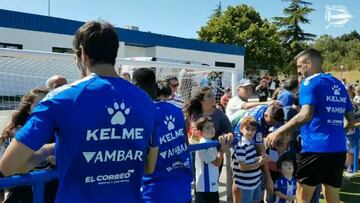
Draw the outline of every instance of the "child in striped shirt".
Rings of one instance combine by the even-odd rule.
[[[224,149],[228,147],[225,143],[226,138],[223,136],[219,136],[219,141],[221,145],[219,151],[214,147],[197,151],[195,155],[196,182],[195,203],[218,203],[219,201],[218,185],[219,171],[219,167],[223,159]],[[214,124],[211,117],[205,116],[206,117],[201,117],[196,121],[195,125],[198,132],[201,136],[199,143],[203,143],[210,142],[215,135],[215,129]]]
[[[241,138],[239,142],[235,147],[235,159],[233,163],[233,167],[234,181],[236,186],[240,189],[241,193],[241,197],[234,197],[235,202],[251,203],[258,202],[262,199],[261,194],[261,190],[262,172],[260,166],[266,163],[269,159],[268,155],[264,154],[258,156],[256,149],[253,139],[256,132],[256,128],[257,124],[256,120],[250,116],[249,116],[242,119],[240,126]],[[239,201],[241,198],[242,201]]]
[[[277,162],[278,169],[281,171],[281,176],[275,181],[274,192],[276,196],[275,203],[293,203],[295,199],[296,189],[296,180],[293,173],[294,173],[294,166],[292,158],[290,154],[286,153],[281,156]]]

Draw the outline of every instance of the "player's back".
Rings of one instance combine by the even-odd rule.
[[[56,117],[55,121],[57,128],[56,156],[60,182],[57,199],[58,202],[141,202],[140,189],[147,149],[154,126],[154,105],[150,98],[141,90],[123,79],[90,75],[82,80],[60,90],[53,97],[48,99],[56,109]]]
[[[191,201],[191,188],[192,174],[190,166],[190,154],[187,148],[184,115],[180,108],[169,102],[162,101],[155,103],[158,113],[159,122],[156,128],[156,132],[160,140],[159,150],[159,154],[157,158],[156,167],[155,171],[152,174],[144,176],[143,181],[142,193],[145,202],[150,202],[165,203],[170,202],[175,203],[179,203]],[[172,184],[172,188],[168,186]]]
[[[303,146],[303,152],[340,152],[346,150],[345,141],[345,133],[343,125],[344,116],[347,111],[352,110],[352,108],[350,100],[344,85],[340,81],[329,74],[319,73],[305,79],[300,88],[300,104],[313,106],[314,110],[312,119],[301,128],[301,135],[304,143]]]

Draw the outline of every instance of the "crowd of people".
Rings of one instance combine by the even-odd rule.
[[[76,63],[82,78],[68,85],[65,78],[57,75],[47,79],[45,88],[35,88],[23,97],[19,107],[12,115],[0,138],[1,145],[0,176],[4,177],[36,170],[45,164],[58,170],[58,182],[46,187],[54,192],[53,198],[47,198],[46,202],[119,202],[192,203],[191,185],[193,181],[195,191],[193,195],[196,203],[219,203],[219,179],[224,163],[224,153],[229,152],[231,159],[232,179],[228,183],[234,203],[283,202],[319,202],[321,184],[326,202],[340,202],[339,195],[345,163],[351,170],[354,157],[351,150],[355,144],[359,123],[360,112],[359,108],[360,88],[344,84],[329,74],[324,73],[321,67],[322,58],[319,52],[309,48],[296,56],[297,71],[302,77],[290,78],[280,83],[277,78],[265,75],[256,86],[248,79],[241,79],[237,84],[236,95],[231,96],[231,88],[222,88],[221,73],[211,72],[187,101],[178,93],[179,81],[176,76],[169,76],[164,80],[158,80],[151,68],[138,68],[131,75],[127,72],[118,72],[114,69],[119,43],[118,37],[113,27],[105,21],[89,21],[77,30],[73,41]],[[12,188],[6,198],[8,202],[28,202],[31,198],[31,191],[26,196]],[[187,145],[210,142],[215,140],[219,141],[219,146],[190,153]],[[259,96],[259,101],[250,101],[254,89]]]

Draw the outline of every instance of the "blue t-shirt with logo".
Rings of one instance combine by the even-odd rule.
[[[267,135],[269,132],[269,128],[270,128],[266,123],[264,118],[264,114],[268,107],[267,105],[260,105],[258,106],[253,108],[244,114],[243,118],[250,116],[254,118],[257,122],[257,132],[256,132],[254,137],[253,138],[254,143],[257,144],[262,144],[263,142],[263,137]],[[240,129],[240,127],[242,119],[240,119],[240,120],[236,126],[234,128],[234,132],[235,136],[241,136]]]
[[[59,88],[51,92],[38,104],[27,123],[16,135],[16,139],[33,150],[37,150],[55,135],[56,139],[55,151],[56,163],[59,175],[59,186],[55,202],[142,202],[140,190],[147,150],[149,145],[155,146],[159,145],[159,140],[153,135],[155,123],[155,105],[149,96],[143,91],[121,78],[105,77],[92,74],[70,85]]]
[[[285,107],[288,106],[292,106],[294,103],[294,97],[293,93],[292,93],[289,91],[285,89],[283,89],[277,99],[281,104],[281,105]]]
[[[187,148],[186,141],[186,134],[184,116],[181,109],[170,103],[164,101],[155,103],[155,104],[160,116],[160,122],[156,129],[157,136],[160,138],[159,153],[154,173],[143,177],[142,195],[145,202],[164,203],[183,203],[191,201],[191,190],[192,172],[190,166],[190,154]]]
[[[301,106],[306,105],[313,106],[314,110],[312,119],[301,127],[302,148],[302,152],[318,152],[322,153],[331,152],[346,152],[346,146],[344,124],[343,122],[345,113],[352,110],[353,108],[347,92],[344,85],[330,74],[319,73],[309,77],[304,80],[301,85],[299,95]]]

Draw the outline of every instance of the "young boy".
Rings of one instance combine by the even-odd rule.
[[[285,154],[289,154],[290,158],[294,161],[296,161],[296,154],[295,150],[291,150],[290,143],[292,139],[292,133],[288,132],[286,135],[279,139],[275,146],[271,148],[268,148],[266,151],[270,158],[270,160],[268,164],[271,177],[274,183],[278,178],[282,177],[281,176],[281,172],[280,169],[277,165],[277,163],[280,157]],[[267,203],[273,203],[275,199],[274,194],[267,191],[266,190],[266,195],[265,193]]]
[[[235,147],[235,159],[233,163],[233,168],[234,180],[236,186],[240,189],[242,197],[234,195],[234,202],[252,203],[261,201],[261,188],[262,172],[260,167],[268,161],[269,157],[265,154],[258,156],[257,154],[255,145],[252,140],[256,132],[257,123],[255,119],[249,116],[242,119],[240,126],[240,131],[242,135],[240,141]]]
[[[197,151],[195,157],[196,181],[195,203],[218,203],[219,201],[218,185],[219,171],[219,167],[223,159],[224,150],[227,146],[225,144],[225,139],[223,136],[219,136],[219,141],[221,145],[219,152],[216,147],[206,149]],[[215,135],[215,129],[214,124],[211,117],[206,116],[198,119],[195,123],[196,128],[198,132],[201,136],[199,143],[203,143],[210,142]]]
[[[281,174],[280,178],[279,178],[275,181],[274,192],[276,196],[276,198],[275,203],[293,203],[295,199],[296,187],[296,180],[293,173],[294,173],[294,167],[292,158],[290,154],[286,153],[281,156],[277,163],[278,169],[280,170]]]

